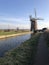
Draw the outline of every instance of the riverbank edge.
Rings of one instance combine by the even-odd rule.
[[[34,37],[30,37],[32,38],[26,41],[22,44],[20,45],[21,46],[10,51],[5,54],[5,57],[0,58],[0,65],[6,65],[4,64],[8,65],[6,64],[11,65],[16,65],[14,64],[19,65],[17,64],[22,65],[29,65],[31,62],[31,65],[34,64],[34,59],[37,51],[38,41],[40,37],[41,34],[37,34],[35,35],[32,36]],[[13,59],[14,59],[14,60],[13,61]]]
[[[8,35],[4,35],[0,36],[0,39],[8,38],[11,37],[23,35],[33,33],[31,32],[23,32],[25,33],[20,33]]]

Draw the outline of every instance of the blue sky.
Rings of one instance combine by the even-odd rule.
[[[49,0],[0,0],[0,28],[17,28],[15,27],[24,28],[30,28],[29,14],[30,16],[31,14],[33,18],[34,16],[34,8],[36,8],[37,13],[37,17],[40,17],[44,19],[44,21],[38,21],[38,28],[48,27],[49,29]]]

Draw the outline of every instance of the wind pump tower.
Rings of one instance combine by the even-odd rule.
[[[35,16],[33,19],[31,15],[30,17],[31,25],[31,29],[30,30],[34,32],[34,34],[37,29],[37,20],[44,20],[41,18],[37,18],[36,11],[37,10],[34,10]]]

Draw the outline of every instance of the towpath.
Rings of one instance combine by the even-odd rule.
[[[49,53],[48,48],[46,44],[45,36],[46,35],[42,34],[39,40],[37,51],[37,53],[35,59],[34,65],[49,65]]]

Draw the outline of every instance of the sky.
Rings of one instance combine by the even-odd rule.
[[[43,21],[41,20],[37,21],[37,28],[40,29],[45,27],[49,28],[49,0],[0,0],[0,29],[2,29],[6,28],[4,29],[11,28],[9,29],[14,28],[16,29],[17,27],[25,29],[30,29],[30,23],[31,25],[29,16],[32,15],[32,17],[36,17],[34,15],[34,7],[36,10],[37,14],[37,18],[40,17],[38,18],[43,18],[44,20]]]

